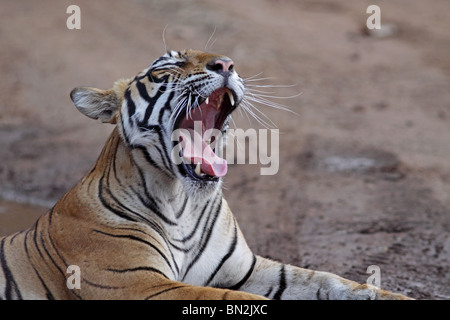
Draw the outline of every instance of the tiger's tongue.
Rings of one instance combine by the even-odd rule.
[[[227,163],[225,159],[218,157],[207,143],[203,139],[200,133],[195,130],[191,129],[187,129],[181,133],[182,141],[184,145],[183,150],[183,157],[195,166],[200,163],[201,172],[211,176],[222,177],[226,175],[227,171]]]

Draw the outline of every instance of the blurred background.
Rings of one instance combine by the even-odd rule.
[[[164,53],[163,30],[167,49],[204,49],[209,39],[208,50],[232,57],[241,77],[270,78],[256,82],[262,85],[281,85],[285,87],[264,88],[272,95],[286,97],[302,94],[292,99],[275,99],[299,115],[263,106],[259,107],[280,129],[280,168],[275,176],[260,176],[260,165],[231,165],[224,182],[225,195],[250,245],[256,253],[299,266],[327,271],[364,283],[369,276],[366,272],[368,265],[380,266],[382,288],[426,299],[450,299],[450,3],[446,0],[347,1],[317,0],[210,0],[176,1],[172,0],[60,1],[0,0],[0,236],[27,228],[87,172],[98,156],[113,127],[89,119],[79,113],[70,101],[69,93],[76,86],[90,86],[107,89],[119,78],[132,77]],[[367,7],[373,4],[380,6],[382,35],[371,33],[366,27]],[[81,30],[68,30],[66,8],[73,3],[81,8]],[[239,128],[261,128],[259,124],[237,114],[234,119]]]

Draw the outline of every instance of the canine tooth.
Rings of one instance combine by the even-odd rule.
[[[209,104],[209,97],[207,97],[205,102],[207,103],[205,104]]]
[[[210,138],[204,142],[208,143],[206,144],[211,144],[211,138]]]
[[[231,104],[231,106],[234,106],[235,103],[233,95],[231,92],[227,91]]]
[[[195,168],[195,172],[197,175],[201,175],[201,172],[200,163],[197,163],[196,167]]]

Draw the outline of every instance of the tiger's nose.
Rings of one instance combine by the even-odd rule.
[[[219,58],[213,60],[206,65],[207,69],[211,70],[223,75],[227,75],[232,72],[234,68],[234,64],[232,60],[227,58]]]

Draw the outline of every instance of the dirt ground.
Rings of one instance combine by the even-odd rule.
[[[0,198],[0,234],[6,234],[29,225],[82,177],[96,159],[112,127],[87,119],[70,102],[69,93],[76,85],[109,88],[117,78],[133,76],[162,54],[165,48],[162,38],[164,28],[167,47],[172,49],[203,48],[214,31],[208,50],[224,54],[232,58],[241,77],[270,77],[259,84],[296,85],[283,88],[265,88],[278,96],[301,95],[294,98],[276,100],[292,108],[298,115],[261,106],[261,110],[275,122],[280,131],[279,172],[272,176],[260,176],[260,165],[231,165],[225,180],[225,194],[251,247],[259,254],[300,266],[333,272],[356,281],[366,282],[368,266],[377,265],[381,271],[381,287],[403,293],[419,299],[450,299],[450,3],[446,0],[423,1],[419,0],[373,1],[280,0],[176,1],[172,0],[62,1],[0,0]],[[381,9],[381,26],[391,26],[392,33],[383,38],[367,35],[365,26],[369,4],[377,4]],[[75,3],[81,8],[81,30],[68,30],[66,7]],[[237,113],[236,122],[240,128],[262,127]]]

